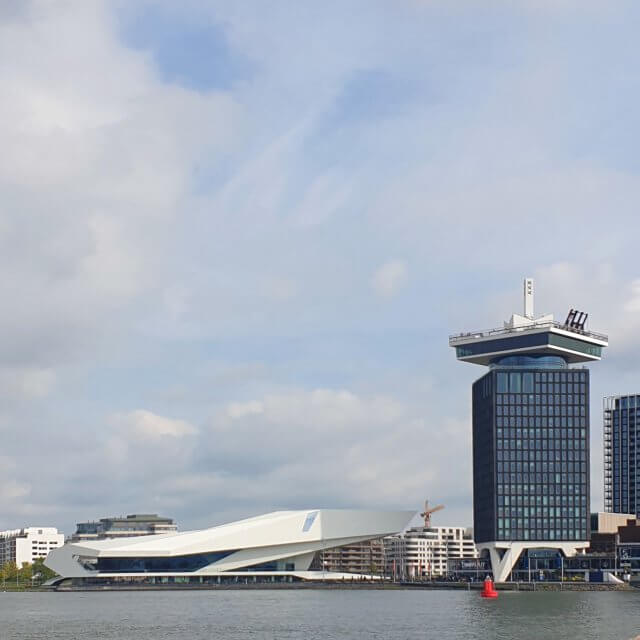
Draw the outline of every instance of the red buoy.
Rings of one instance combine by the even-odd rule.
[[[487,576],[484,581],[483,588],[481,595],[484,598],[497,598],[499,593],[495,590],[493,582],[489,576]]]

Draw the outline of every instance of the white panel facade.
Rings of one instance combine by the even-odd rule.
[[[262,576],[269,574],[289,574],[304,578],[317,577],[318,572],[308,571],[315,553],[321,550],[393,534],[404,529],[415,513],[411,511],[304,510],[276,512],[204,530],[117,540],[87,541],[67,544],[49,557],[46,564],[63,577],[76,578],[131,576],[211,576],[241,572],[244,576],[252,574],[252,568]]]
[[[471,533],[469,529],[462,527],[453,527],[439,526],[437,527],[413,527],[400,536],[395,536],[385,539],[385,547],[387,568],[394,576],[410,579],[442,577],[448,574],[448,561],[456,559],[472,559],[478,557],[478,552]]]

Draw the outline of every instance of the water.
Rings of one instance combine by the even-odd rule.
[[[342,590],[238,590],[230,591],[65,593],[0,593],[0,640],[7,640],[150,640],[271,639],[340,640],[367,639],[537,640],[556,639],[628,640],[640,633],[640,592],[601,592],[501,593],[497,600],[487,601],[474,592],[411,590],[386,591]]]

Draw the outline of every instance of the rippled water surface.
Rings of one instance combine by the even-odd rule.
[[[5,640],[31,640],[37,638],[52,640],[126,640],[281,639],[344,639],[399,638],[487,640],[516,638],[520,640],[570,639],[627,640],[640,634],[640,593],[606,592],[584,593],[501,593],[497,601],[485,601],[475,592],[404,590],[375,591],[355,590],[240,590],[236,591],[63,593],[0,593],[0,639]]]

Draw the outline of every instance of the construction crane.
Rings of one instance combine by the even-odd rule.
[[[445,508],[445,505],[438,505],[434,507],[429,508],[429,501],[425,499],[424,512],[419,515],[424,518],[424,528],[431,528],[431,515],[436,512]]]

